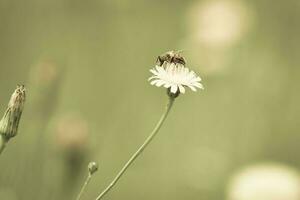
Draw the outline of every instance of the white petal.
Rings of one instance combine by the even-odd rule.
[[[179,88],[180,92],[184,94],[185,92],[185,88],[181,85],[179,85]]]
[[[192,85],[201,89],[204,89],[203,85],[201,83],[197,82],[196,82]]]
[[[155,76],[150,76],[152,77],[148,78],[148,82],[149,81],[153,79],[158,78]]]
[[[158,81],[159,80],[154,80],[150,82],[151,85],[155,85]]]
[[[166,83],[162,80],[158,80],[156,84],[157,87],[160,87],[164,84]]]
[[[160,67],[160,66],[156,65],[155,67],[158,72]]]
[[[171,88],[171,93],[175,93],[174,94],[177,92],[178,88],[178,86],[176,85],[172,85]]]
[[[194,86],[190,85],[187,86],[193,91],[196,92],[196,88]]]
[[[198,76],[193,80],[196,81],[201,81],[202,79]]]
[[[149,71],[155,75],[158,75],[158,72],[156,70],[152,69]]]
[[[171,87],[171,84],[169,83],[165,83],[164,87],[167,88]]]
[[[160,73],[164,73],[164,71],[165,71],[163,67],[156,66],[157,71]]]

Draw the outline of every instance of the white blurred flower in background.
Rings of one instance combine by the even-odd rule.
[[[297,170],[285,165],[277,164],[270,164],[260,164],[248,167],[235,174],[230,181],[228,191],[228,200],[300,200],[300,178],[299,174]]]
[[[228,61],[231,48],[245,37],[252,24],[253,18],[253,13],[251,8],[243,2],[238,0],[213,0],[211,1],[199,1],[192,5],[188,12],[187,22],[189,30],[187,36],[184,40],[182,47],[190,52],[192,58],[187,58],[192,61],[192,65],[199,66],[204,69],[205,74],[217,71],[225,66]]]
[[[215,0],[211,1],[207,1],[199,3],[192,8],[190,12],[189,25],[194,37],[197,42],[201,43],[206,46],[213,47],[222,47],[233,44],[239,40],[243,35],[247,29],[249,24],[249,15],[248,6],[243,4],[239,1],[231,0]]]

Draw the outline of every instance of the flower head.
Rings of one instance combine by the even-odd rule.
[[[22,114],[25,101],[25,87],[22,85],[18,86],[17,87],[17,88],[12,95],[10,100],[8,104],[8,107],[3,117],[0,122],[0,134],[6,137],[8,139],[7,140],[17,135],[17,132],[19,124],[20,119]]]
[[[195,72],[190,70],[180,63],[169,62],[165,62],[160,66],[154,66],[156,67],[150,70],[150,71],[153,75],[149,78],[150,84],[159,87],[163,86],[168,89],[169,93],[174,94],[185,93],[185,88],[187,87],[194,91],[198,88],[203,89],[203,85],[200,83],[201,79]]]

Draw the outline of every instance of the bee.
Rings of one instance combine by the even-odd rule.
[[[186,64],[186,62],[184,58],[184,57],[181,56],[178,51],[171,51],[167,52],[159,56],[158,57],[156,63],[157,65],[162,66],[164,62],[173,63],[177,64],[176,63],[184,65]]]

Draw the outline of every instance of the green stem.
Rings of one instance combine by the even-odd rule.
[[[153,130],[146,140],[144,142],[138,149],[131,157],[126,163],[113,180],[100,194],[96,199],[97,200],[99,200],[103,198],[114,186],[122,176],[135,160],[143,151],[147,146],[153,139],[160,129],[165,120],[169,113],[169,112],[171,109],[175,98],[173,97],[169,97],[169,101],[166,107],[166,109]]]
[[[1,134],[0,135],[0,155],[2,153],[6,145],[7,141],[7,139],[5,138],[6,137]]]
[[[86,187],[89,183],[91,179],[92,175],[89,173],[85,182],[81,189],[81,190],[76,199],[76,200],[80,200],[80,199],[84,192],[86,188]]]

